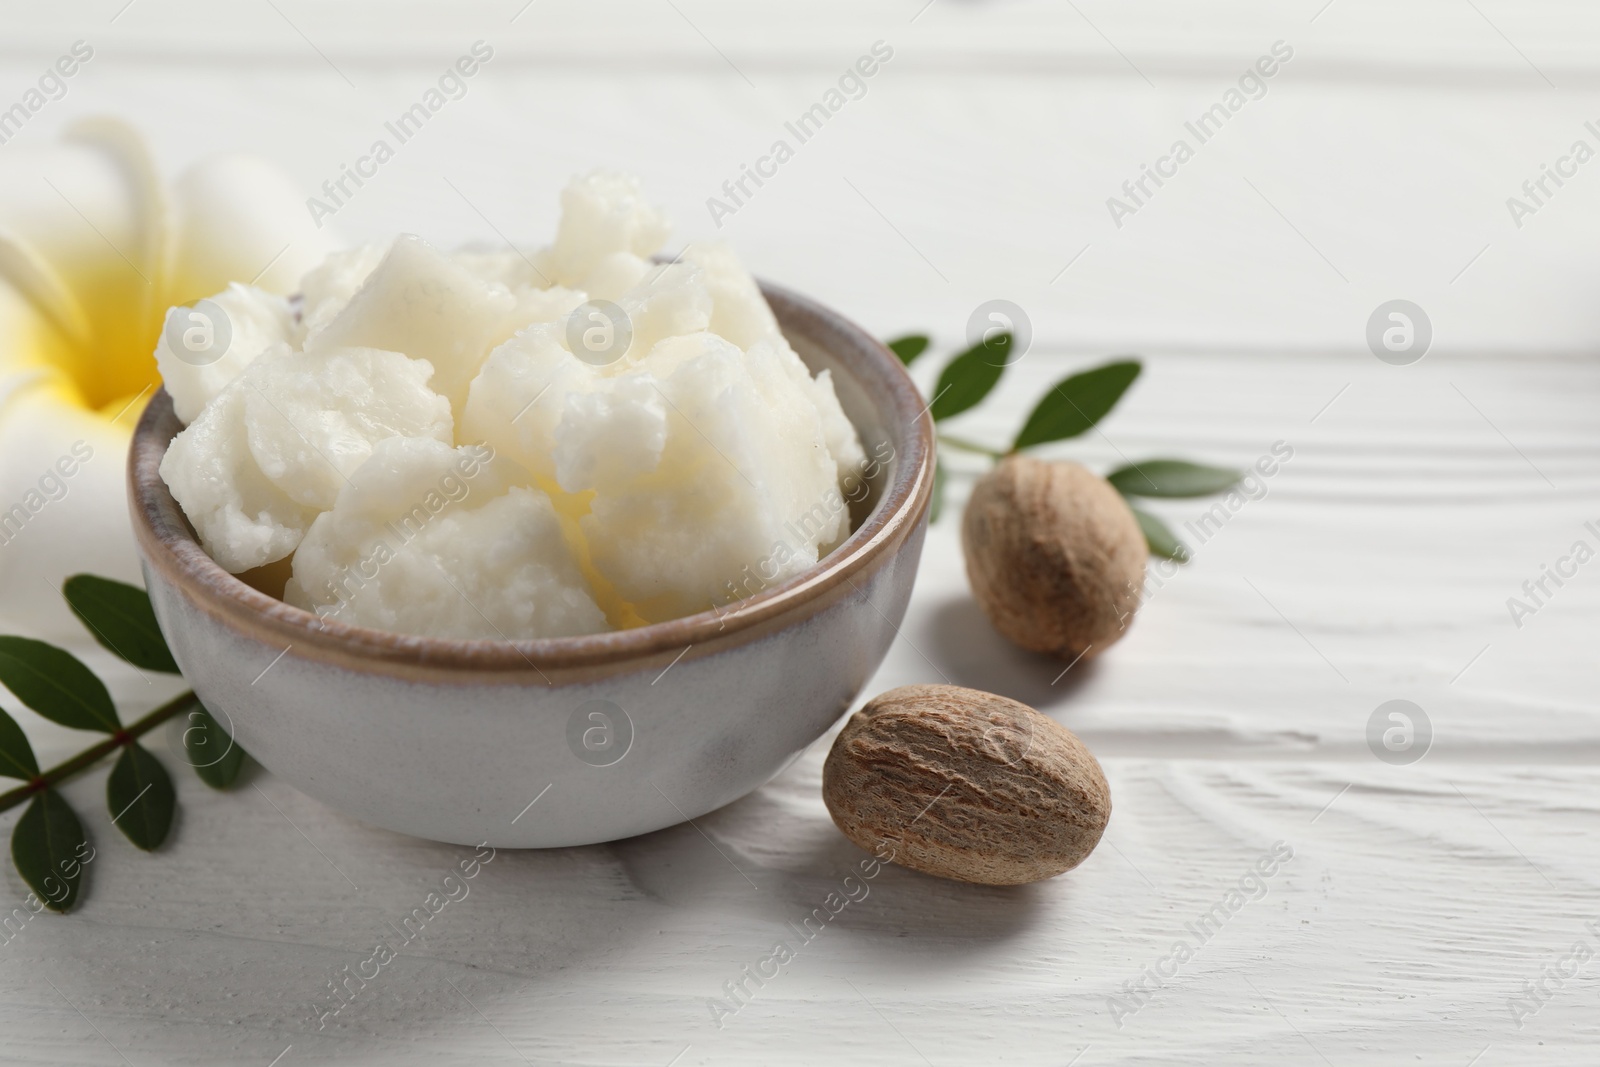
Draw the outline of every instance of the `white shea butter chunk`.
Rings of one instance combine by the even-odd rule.
[[[323,262],[303,276],[300,287],[301,315],[299,338],[302,344],[315,336],[343,310],[386,255],[392,242],[384,240],[330,253]]]
[[[597,171],[573,180],[561,194],[561,215],[554,242],[542,257],[553,284],[589,290],[602,298],[616,299],[602,289],[619,293],[637,283],[649,257],[661,250],[671,231],[664,213],[647,202],[637,177]]]
[[[451,441],[452,423],[448,402],[428,387],[431,367],[397,353],[363,349],[340,350],[314,357],[281,344],[262,355],[205,407],[197,419],[174,439],[161,465],[162,475],[213,559],[234,574],[279,560],[292,553],[316,513],[331,507],[344,482],[370,455],[377,442],[399,435]]]
[[[326,511],[355,469],[365,462],[378,442],[393,436],[425,437],[451,444],[453,423],[448,401],[430,388],[431,365],[394,352],[362,348],[338,349],[315,354],[296,352],[285,346],[265,354],[239,381],[245,397],[245,420],[250,451],[265,476],[297,503]]]
[[[753,279],[726,244],[691,245],[683,258],[703,268],[714,310],[708,329],[744,349],[752,350],[759,345],[773,348],[773,356],[790,377],[809,391],[821,419],[828,448],[834,457],[840,481],[860,474],[865,456],[855,429],[841,408],[829,370],[820,371],[815,378],[785,339],[770,308]]]
[[[385,630],[467,639],[582,635],[609,629],[573,559],[548,497],[524,484],[528,475],[479,445],[453,448],[432,440],[392,438],[381,443],[342,491],[333,509],[317,517],[298,550],[284,599],[324,618]]]
[[[339,348],[362,347],[399,352],[430,364],[434,372],[433,388],[456,405],[465,403],[467,388],[516,307],[515,297],[501,284],[486,282],[415,236],[404,235],[396,239],[386,255],[340,312],[305,343],[308,354]]]
[[[594,490],[590,511],[580,522],[594,565],[641,617],[654,622],[731,602],[802,572],[847,531],[849,512],[837,488],[836,467],[810,399],[772,359],[745,353],[716,335],[701,333],[662,340],[637,369],[615,380],[607,404],[594,405],[572,396],[554,436],[559,481],[566,492]],[[639,456],[635,465],[589,463],[583,458],[608,441]]]
[[[600,368],[573,355],[568,347],[572,332],[568,318],[526,329],[493,351],[471,387],[461,424],[463,439],[488,441],[547,482],[555,478],[554,432],[570,392],[586,393],[610,388],[604,384],[637,363],[661,339],[706,331],[714,308],[700,268],[689,263],[650,267],[642,284],[618,297],[627,318],[632,339],[626,351],[610,364]]]
[[[536,263],[517,250],[468,247],[453,252],[450,257],[454,262],[482,281],[499,284],[514,292],[524,289],[542,289],[550,286],[550,279],[540,271]]]
[[[596,366],[567,349],[574,332],[561,322],[530,328],[494,350],[473,384],[462,422],[463,437],[484,440],[533,472],[563,510],[576,516],[592,569],[622,604],[621,616],[653,623],[729,603],[803,572],[849,532],[849,509],[838,488],[842,474],[859,471],[863,450],[825,374],[813,379],[780,332],[752,279],[725,250],[691,251],[682,263],[652,269],[619,302],[631,320],[633,344],[615,361]]]
[[[174,350],[166,330],[155,350],[157,365],[177,416],[185,425],[194,421],[206,404],[267,348],[291,340],[295,329],[288,299],[246,285],[234,284],[209,299],[226,317],[226,323],[195,321],[186,329],[205,331],[196,337],[198,350]],[[215,342],[224,329],[229,339],[227,348],[218,357],[203,351],[203,341]],[[168,316],[178,316],[181,323],[190,324],[194,310],[174,307]]]
[[[317,512],[294,501],[264,475],[252,456],[247,439],[244,390],[234,385],[226,389],[208,404],[198,419],[173,439],[162,461],[159,472],[196,531],[205,550],[224,569],[235,574],[281,559],[293,552]]]

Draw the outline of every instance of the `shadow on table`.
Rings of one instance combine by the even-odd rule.
[[[928,876],[888,863],[874,863],[872,855],[843,837],[819,806],[805,801],[821,784],[804,768],[798,768],[771,785],[689,825],[674,827],[612,845],[635,888],[671,907],[716,912],[727,925],[747,924],[781,936],[847,938],[864,943],[875,953],[924,959],[933,943],[944,959],[958,960],[965,953],[983,953],[1023,935],[1036,919],[1045,898],[1036,886],[1002,887],[976,886]]]
[[[156,865],[108,861],[81,915],[31,922],[26,942],[68,996],[93,1016],[117,1021],[109,1037],[137,1048],[171,1032],[187,1035],[166,1049],[172,1063],[269,1062],[292,1043],[296,1062],[345,1062],[358,1049],[373,1062],[477,1063],[482,1043],[503,1042],[538,1061],[577,1059],[607,1027],[665,1035],[639,1053],[665,1062],[688,1041],[710,1040],[707,1001],[784,939],[817,975],[892,975],[897,982],[930,968],[970,968],[996,952],[1025,954],[1043,910],[1071,906],[1069,886],[979,887],[941,880],[885,864],[866,874],[868,854],[841,837],[817,801],[820,760],[813,752],[767,787],[696,821],[607,845],[552,850],[498,850],[468,881],[463,899],[443,902],[464,880],[446,877],[477,850],[408,838],[339,816],[254,771],[252,782],[273,792],[271,805],[252,788],[187,807],[182,844]],[[215,845],[230,833],[285,845],[221,851]],[[122,961],[118,967],[85,965],[104,958]]]
[[[970,596],[945,601],[931,609],[929,628],[932,636],[927,653],[953,684],[1000,694],[1046,712],[1063,703],[1092,678],[1096,670],[1096,660],[1087,657],[1069,668],[1069,661],[1022,650],[999,635]]]

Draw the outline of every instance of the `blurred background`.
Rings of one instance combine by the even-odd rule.
[[[112,111],[141,125],[170,174],[205,154],[245,149],[278,162],[308,198],[355,161],[478,40],[494,58],[329,221],[355,240],[408,229],[438,241],[546,241],[559,188],[573,173],[604,165],[637,172],[674,215],[679,240],[728,237],[757,272],[824,298],[882,332],[913,326],[959,335],[969,309],[999,295],[1028,309],[1041,342],[1099,347],[1265,348],[1278,353],[1362,347],[1366,315],[1384,299],[1407,298],[1429,310],[1439,351],[1589,350],[1600,328],[1592,256],[1600,167],[1586,168],[1519,229],[1505,202],[1561,156],[1599,114],[1600,18],[1578,1],[1517,4],[1496,0],[1213,2],[827,0],[801,5],[727,0],[372,2],[109,0],[55,5],[5,4],[0,73],[8,104],[78,39],[94,47],[94,59],[5,148],[46,141],[73,116]],[[894,57],[719,230],[705,204],[881,40]],[[1203,146],[1184,130],[1280,40],[1294,56]],[[1106,203],[1185,136],[1196,156],[1118,228]]]

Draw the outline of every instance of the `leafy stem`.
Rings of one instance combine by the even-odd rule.
[[[108,689],[90,668],[69,651],[32,638],[0,634],[0,685],[34,712],[61,726],[103,734],[105,738],[63,763],[44,772],[25,733],[8,711],[0,707],[0,775],[24,783],[0,795],[0,812],[27,804],[11,835],[11,861],[43,906],[62,913],[73,908],[84,886],[84,870],[97,854],[73,808],[55,787],[114,753],[119,753],[106,780],[106,801],[112,824],[137,848],[152,853],[164,843],[173,824],[178,795],[163,763],[138,742],[143,735],[182,713],[191,721],[183,736],[184,756],[208,787],[229,789],[237,780],[246,754],[190,690],[124,727]],[[62,591],[74,613],[105,649],[143,670],[176,675],[181,672],[166,643],[147,593],[142,588],[82,573],[66,580]]]
[[[44,772],[26,784],[0,794],[0,813],[17,807],[42,790],[56,785],[91,767],[106,756],[127,745],[154,728],[184,712],[202,706],[193,691],[188,691],[152,711],[142,718],[103,741],[85,750],[74,757]]]
[[[958,450],[986,456],[995,460],[1003,459],[1007,454],[1003,451],[987,447],[957,436],[941,432],[938,436],[939,443]]]
[[[942,431],[937,436],[939,446],[1000,460],[1027,449],[1080,436],[1098,425],[1139,377],[1143,366],[1137,358],[1122,358],[1072,374],[1054,383],[1040,398],[1020,428],[1009,449],[1000,450]],[[1190,557],[1186,547],[1161,519],[1133,505],[1144,498],[1178,498],[1203,496],[1228,491],[1238,482],[1242,472],[1171,458],[1152,458],[1122,467],[1105,475],[1110,485],[1128,501],[1151,553],[1184,563]],[[939,375],[929,411],[937,424],[977,406],[997,386],[1006,368],[1027,354],[1013,351],[1015,341],[1010,331],[991,333],[949,360]],[[887,342],[887,346],[908,367],[926,351],[930,344],[928,336],[916,333]],[[939,520],[945,483],[943,464],[936,467],[929,521]]]

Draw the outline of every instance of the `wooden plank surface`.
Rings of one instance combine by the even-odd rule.
[[[703,203],[877,38],[894,42],[896,59],[722,231],[757,272],[825,299],[883,333],[925,327],[951,350],[978,302],[1001,295],[1029,311],[1038,341],[961,433],[1003,443],[1048,383],[1115,351],[1144,353],[1147,373],[1101,431],[1054,451],[1101,469],[1160,453],[1246,466],[1283,441],[1294,455],[1210,537],[1177,576],[1155,578],[1133,630],[1103,659],[1074,669],[1011,649],[989,629],[967,595],[954,519],[977,466],[956,458],[949,516],[932,531],[904,633],[869,690],[946,679],[1027,700],[1076,730],[1104,760],[1116,807],[1104,845],[1076,873],[1033,888],[976,890],[887,868],[810,943],[792,932],[865,857],[833,830],[817,792],[826,740],[771,785],[692,826],[598,848],[498,855],[347,1008],[318,1028],[330,979],[359,962],[470,853],[356,825],[263,773],[229,796],[183,781],[180,823],[160,855],[138,855],[101,813],[104,771],[69,786],[101,851],[81,910],[33,920],[0,948],[0,1063],[775,1064],[1581,1063],[1595,1059],[1594,962],[1572,963],[1575,944],[1600,954],[1596,697],[1600,572],[1588,565],[1518,627],[1506,604],[1600,520],[1594,245],[1600,170],[1585,169],[1518,230],[1503,202],[1600,116],[1600,20],[1579,3],[1267,4],[853,4],[534,4],[391,5],[211,5],[120,1],[93,12],[7,13],[0,85],[26,86],[35,68],[78,36],[96,41],[97,60],[22,136],[41,141],[67,119],[107,107],[140,121],[169,169],[212,151],[247,148],[277,158],[309,193],[475,38],[497,43],[485,75],[335,221],[353,239],[407,228],[440,240],[545,240],[557,191],[573,171],[604,164],[641,171],[691,239],[716,234]],[[1298,49],[1279,77],[1119,230],[1104,203],[1279,38]],[[1367,316],[1396,296],[1427,308],[1437,339],[1420,364],[1389,367],[1366,350]],[[1433,724],[1432,750],[1412,766],[1380,763],[1368,746],[1368,718],[1390,699],[1414,700]],[[783,938],[797,957],[718,1026],[709,1005]],[[1294,852],[1207,937],[1190,931],[1279,840]],[[131,709],[162,699],[142,678],[119,676],[117,694]],[[75,739],[28,720],[42,759],[63,755]],[[1178,501],[1155,507],[1182,531],[1214,502]],[[25,888],[7,867],[0,892],[20,903]]]

